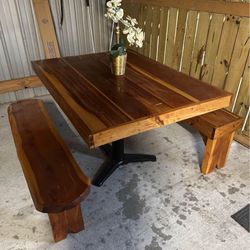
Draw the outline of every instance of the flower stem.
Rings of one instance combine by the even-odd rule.
[[[116,43],[119,44],[120,42],[120,28],[119,21],[116,25]]]

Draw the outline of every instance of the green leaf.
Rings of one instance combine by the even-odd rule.
[[[124,44],[118,43],[120,44],[115,44],[111,49],[111,55],[114,57],[125,55],[126,55],[127,51],[126,53],[126,46],[125,48]]]

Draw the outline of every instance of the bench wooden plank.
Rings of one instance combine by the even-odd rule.
[[[237,129],[238,129],[242,122],[242,118],[235,114],[225,109],[221,109],[223,110],[212,111],[214,112],[209,113],[186,120],[185,122],[191,125],[200,131],[202,134],[211,139],[215,139],[220,137],[227,133],[229,133],[233,132]]]
[[[229,153],[230,147],[234,137],[235,132],[240,126],[242,122],[242,118],[234,114],[227,110],[222,109],[196,117],[186,120],[185,122],[197,129],[201,134],[203,138],[206,145],[203,159],[202,163],[201,170],[203,174],[207,174],[211,172],[216,168],[221,168],[225,166],[227,158]]]
[[[48,213],[53,231],[54,237],[56,242],[65,238],[69,232],[80,232],[84,227],[80,206],[80,202],[86,198],[90,190],[90,179],[82,172],[62,138],[61,138],[48,114],[42,101],[29,99],[17,102],[9,106],[8,111],[9,119],[19,159],[33,200],[35,206],[38,211]]]
[[[89,178],[83,174],[66,145],[56,130],[41,100],[25,100],[11,104],[8,110],[9,118],[17,150],[18,155],[22,165],[36,209],[42,212],[60,212],[66,209],[73,207],[86,197],[89,190],[90,182]]]

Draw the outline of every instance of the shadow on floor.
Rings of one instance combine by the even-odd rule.
[[[191,134],[193,138],[195,143],[195,147],[197,152],[198,161],[200,166],[201,166],[203,158],[203,157],[205,146],[200,135],[198,131],[191,126],[183,122],[181,122],[177,123]],[[197,140],[197,135],[199,135],[199,139],[201,140]]]
[[[93,150],[89,149],[88,145],[77,135],[75,134],[53,101],[45,101],[45,105],[49,114],[51,118],[54,122],[60,134],[73,152],[78,152],[86,155],[95,157],[103,159],[103,156],[99,149]]]

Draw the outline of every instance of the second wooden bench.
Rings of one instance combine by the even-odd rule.
[[[211,172],[216,168],[221,168],[225,166],[227,158],[234,135],[237,130],[240,126],[242,122],[242,118],[236,115],[229,111],[222,109],[206,114],[186,120],[185,122],[197,129],[203,137],[205,144],[206,144],[201,170],[203,174],[207,174]]]

